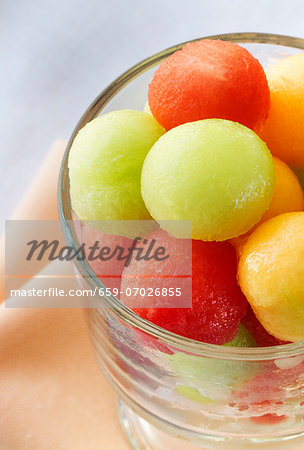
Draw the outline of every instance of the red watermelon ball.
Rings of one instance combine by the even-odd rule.
[[[242,323],[245,327],[251,334],[259,347],[277,346],[278,345],[288,344],[289,342],[284,341],[279,339],[274,336],[270,335],[268,332],[259,321],[255,315],[250,305],[248,305],[247,312],[243,319],[242,318]]]
[[[177,274],[188,273],[186,265],[190,265],[185,252],[185,245],[186,239],[176,239],[163,230],[158,230],[150,235],[149,239],[155,239],[158,246],[164,246],[167,254],[178,256],[178,258],[168,258],[160,263],[152,259],[145,263],[133,259],[130,265],[124,269],[122,276],[121,294],[121,301],[131,308],[141,317],[165,329],[182,336],[204,342],[220,345],[231,341],[237,333],[240,321],[246,313],[247,307],[247,302],[238,285],[236,279],[237,264],[235,250],[229,242],[205,242],[198,240],[192,240],[192,307],[184,308],[161,307],[168,301],[167,297],[159,298],[157,307],[148,308],[132,307],[133,300],[138,306],[139,298],[133,299],[125,294],[129,291],[136,292],[152,290],[173,282],[166,276]],[[183,285],[183,281],[179,278],[175,279],[176,286]],[[154,273],[156,277],[150,277]]]
[[[155,119],[167,130],[185,123],[210,118],[226,119],[240,123],[257,132],[268,116],[270,104],[270,96],[268,84],[263,68],[257,59],[252,56],[246,49],[232,42],[217,40],[202,40],[197,42],[189,43],[182,49],[174,53],[159,66],[149,86],[148,100],[151,111]]]
[[[124,269],[125,260],[118,260],[117,257],[108,258],[106,253],[104,259],[99,258],[99,252],[104,248],[109,248],[112,254],[117,246],[124,249],[124,254],[128,253],[128,248],[132,245],[133,240],[124,236],[114,234],[110,234],[94,228],[94,225],[98,226],[103,223],[100,221],[92,222],[75,220],[74,223],[77,236],[80,244],[85,244],[87,260],[88,265],[91,267],[95,274],[102,282],[106,288],[110,289],[113,294],[118,298],[120,297],[121,276]],[[88,258],[90,253],[95,244],[98,246],[92,255],[92,258]],[[114,228],[115,220],[111,227],[111,221],[109,221],[108,229]]]

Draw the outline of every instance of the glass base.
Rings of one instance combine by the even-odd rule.
[[[118,399],[118,411],[121,425],[131,445],[134,450],[167,450],[171,449],[178,450],[197,450],[201,447],[192,444],[182,437],[175,437],[161,430],[144,419],[137,414],[122,401]]]
[[[214,450],[236,450],[251,449],[266,450],[270,449],[279,450],[304,450],[304,437],[302,436],[274,442],[248,441],[229,439],[220,440],[207,438],[202,435],[198,440],[196,436],[195,442],[190,438],[177,434],[173,435],[172,430],[167,431],[149,422],[140,416],[131,408],[122,401],[118,399],[118,409],[120,421],[123,429],[131,445],[134,450]]]

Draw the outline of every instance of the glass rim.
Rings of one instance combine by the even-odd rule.
[[[219,39],[239,43],[252,43],[284,46],[297,49],[304,50],[304,39],[276,34],[247,32],[243,33],[236,33],[220,34],[198,38],[172,46],[145,59],[130,68],[106,87],[88,107],[77,124],[67,145],[61,164],[58,183],[58,214],[65,240],[76,249],[78,241],[74,228],[69,227],[73,220],[69,190],[68,159],[70,148],[77,133],[83,126],[97,116],[113,97],[130,82],[146,71],[155,66],[168,56],[185,46],[189,42],[194,42],[204,39]],[[97,296],[102,305],[114,312],[116,316],[124,322],[163,341],[168,345],[191,354],[220,359],[253,361],[279,359],[301,355],[304,355],[304,342],[300,342],[269,347],[250,347],[246,348],[223,346],[205,343],[178,335],[156,325],[137,315],[112,295],[106,296]],[[105,287],[99,278],[85,261],[75,261],[79,273],[85,278],[92,289]]]

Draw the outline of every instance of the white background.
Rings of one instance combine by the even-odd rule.
[[[0,157],[1,229],[4,219],[9,217],[45,156],[53,140],[60,138],[68,139],[76,123],[88,105],[106,85],[128,68],[148,56],[174,44],[198,37],[220,33],[247,31],[254,31],[292,35],[304,38],[304,0],[298,0],[154,0],[150,1],[140,0],[0,0],[0,143]]]

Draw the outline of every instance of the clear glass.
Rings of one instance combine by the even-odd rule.
[[[96,308],[88,309],[88,323],[98,362],[117,392],[119,399],[119,411],[122,425],[134,448],[153,449],[206,449],[279,448],[304,448],[304,343],[300,343],[266,348],[232,348],[200,343],[171,333],[152,324],[137,316],[112,296],[96,297]],[[59,183],[59,215],[67,244],[77,247],[77,241],[70,201],[67,162],[70,147],[76,133],[89,121],[100,114],[118,109],[143,109],[147,96],[147,87],[157,65],[172,53],[185,45],[180,44],[143,61],[126,72],[101,93],[84,114],[77,126],[68,145],[62,164]],[[304,40],[285,36],[251,33],[238,33],[211,37],[237,42],[244,46],[259,59],[265,68],[284,57],[304,50]],[[104,286],[85,261],[76,261],[76,270],[80,273],[82,286],[91,288]]]

